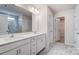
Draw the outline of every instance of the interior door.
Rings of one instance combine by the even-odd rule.
[[[64,43],[64,33],[65,35],[64,30],[65,27],[64,22],[64,17],[60,17],[59,28],[59,35],[60,39],[59,42]]]

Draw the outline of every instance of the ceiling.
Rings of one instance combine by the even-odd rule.
[[[23,8],[16,6],[12,4],[1,4],[0,6],[0,10],[1,9],[7,12],[8,13],[18,14],[30,16],[33,14],[27,10],[23,9]]]
[[[32,15],[32,13],[22,8],[15,6],[12,4],[7,4],[7,7],[5,4],[1,4],[0,7],[0,9],[4,9],[4,10],[16,13],[21,14],[27,15],[30,16]],[[52,10],[54,13],[59,12],[65,10],[74,8],[75,4],[48,4],[48,5]],[[26,7],[27,7],[27,6],[26,5]]]
[[[59,12],[65,10],[74,8],[75,4],[49,4],[48,6],[52,9],[54,13]]]

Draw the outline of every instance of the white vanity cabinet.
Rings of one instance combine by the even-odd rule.
[[[30,55],[30,52],[29,45],[26,45],[19,47],[9,51],[2,54],[3,55]]]
[[[31,45],[31,49],[30,52],[31,50],[31,55],[35,55],[40,52],[44,47],[45,49],[45,34],[40,34],[42,35],[38,35],[31,38],[31,43],[30,47]]]
[[[39,35],[31,36],[31,37],[19,40],[20,41],[11,42],[13,43],[9,42],[11,43],[7,43],[5,44],[0,46],[0,55],[35,55],[40,52],[44,47],[45,49],[45,34],[41,34]]]
[[[40,34],[42,35],[38,35],[31,38],[31,43],[30,47],[31,51],[30,49],[31,52],[31,55],[35,55],[40,52],[44,47],[45,49],[45,34]]]
[[[5,45],[1,47],[0,48],[0,52],[1,50],[0,54],[3,55],[30,55],[30,38],[28,39],[26,39],[12,43]]]

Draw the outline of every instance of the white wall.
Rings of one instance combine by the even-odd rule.
[[[32,18],[25,15],[23,15],[22,18],[22,32],[27,32],[30,31],[28,32],[32,31]]]
[[[68,10],[62,11],[55,14],[55,20],[56,18],[56,17],[60,17],[64,16],[65,18],[65,44],[72,45],[74,41],[74,27],[73,29],[74,25],[74,22],[73,24],[74,21],[73,22],[74,19],[74,9],[70,9]]]
[[[8,30],[8,19],[7,15],[4,15],[0,14],[0,35],[9,33],[7,32]]]
[[[77,4],[75,10],[75,16],[74,25],[75,23],[74,30],[75,40],[75,44],[74,45],[78,50],[79,52],[79,4]]]
[[[32,26],[33,24],[32,28],[34,28],[31,30],[38,32],[43,32],[47,33],[47,6],[43,5],[34,5],[37,9],[38,7],[39,13],[40,14],[34,15],[36,14],[32,14]]]
[[[32,14],[32,31],[34,32],[38,32],[39,30],[39,15]]]
[[[39,31],[47,33],[47,7],[48,6],[45,5],[41,6],[41,17],[40,15],[41,18],[40,19],[42,22],[39,21],[39,25],[40,25]],[[42,24],[41,25],[41,23],[42,23]]]
[[[47,22],[47,28],[49,36],[50,44],[54,42],[53,33],[54,35],[54,29],[53,31],[54,27],[54,14],[50,8],[48,8],[47,11],[48,18],[46,19],[48,19]]]

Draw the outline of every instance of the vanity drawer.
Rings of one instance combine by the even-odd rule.
[[[7,45],[0,46],[0,54],[1,54],[12,49],[14,49],[21,46],[26,44],[30,44],[30,39],[23,39],[25,40],[18,41],[11,43],[5,44]]]
[[[45,39],[45,34],[41,34],[43,35],[40,35],[39,34],[38,39]]]
[[[31,39],[31,43],[36,42],[36,41],[35,37],[32,37]]]

